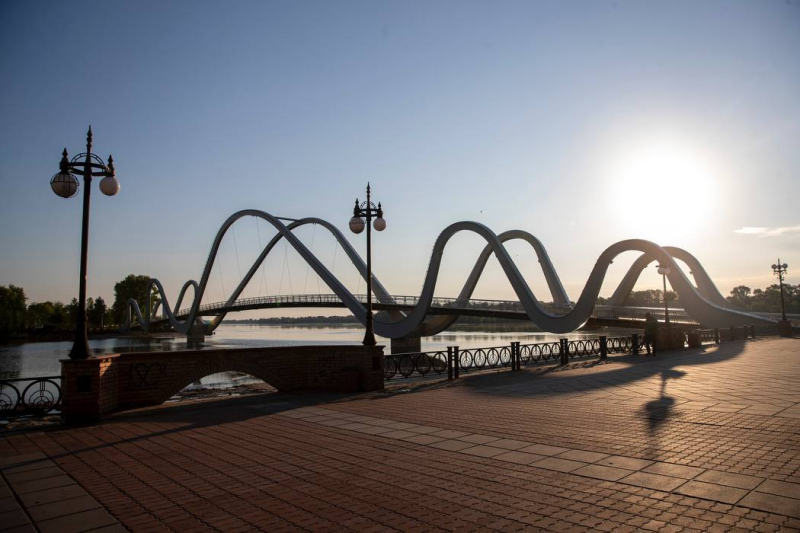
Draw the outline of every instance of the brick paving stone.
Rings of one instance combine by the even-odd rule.
[[[531,443],[526,441],[520,441],[512,439],[501,439],[497,440],[491,441],[491,447],[503,448],[507,450],[518,450],[527,447],[531,445]]]
[[[45,504],[86,495],[86,491],[78,485],[73,484],[66,486],[35,492],[19,495],[21,501],[27,507]]]
[[[487,435],[473,434],[469,434],[456,439],[475,444],[485,444],[496,441],[501,440],[500,438]]]
[[[792,498],[756,492],[751,492],[740,501],[739,505],[753,508],[772,513],[776,513],[798,519],[800,519],[800,501]],[[793,526],[786,526],[795,529],[800,529],[800,523]]]
[[[544,444],[535,444],[519,450],[522,451],[548,456],[552,456],[557,455],[564,452],[570,451],[569,449],[557,446],[552,446]]]
[[[7,472],[4,473],[6,479],[9,483],[14,484],[57,476],[64,473],[59,468],[54,465],[42,468],[20,471],[15,473]]]
[[[370,426],[355,430],[359,432],[372,435],[380,435],[391,432],[396,431],[396,430],[389,428],[381,426]]]
[[[11,483],[13,490],[19,495],[35,492],[71,485],[75,482],[69,476],[65,475],[61,471],[61,475],[50,476],[50,477],[15,483]]]
[[[701,468],[661,462],[656,462],[642,469],[643,472],[651,473],[669,476],[688,480],[693,478],[705,471]]]
[[[37,521],[37,527],[43,533],[76,533],[95,530],[101,527],[114,525],[118,522],[108,512],[103,509],[94,509],[42,521]]]
[[[467,432],[451,430],[439,430],[439,431],[431,433],[433,435],[448,439],[456,439],[470,434]]]
[[[27,511],[31,518],[37,522],[59,517],[79,512],[98,508],[102,506],[93,498],[87,495],[76,498],[72,498],[38,506],[27,507]]]
[[[570,472],[587,465],[586,463],[578,461],[574,461],[566,459],[562,459],[557,457],[548,457],[532,464],[533,466],[561,472]]]
[[[425,434],[416,434],[414,435],[403,439],[404,441],[411,442],[418,444],[427,445],[447,440],[443,438]]]
[[[630,470],[599,465],[597,464],[591,464],[573,471],[574,474],[611,481],[616,481],[630,474]]]
[[[405,439],[405,438],[417,436],[418,435],[409,431],[401,430],[395,430],[390,432],[380,434],[381,437],[396,439]]]
[[[800,500],[800,484],[783,482],[772,480],[767,480],[757,486],[756,491],[776,495],[783,496],[795,499]]]
[[[609,456],[606,454],[581,450],[571,450],[566,452],[561,453],[556,457],[589,463],[593,463]]]
[[[495,459],[518,464],[529,465],[545,458],[544,456],[540,455],[517,451],[507,451],[507,452],[494,456]]]
[[[665,491],[672,491],[687,481],[683,479],[663,475],[644,472],[635,472],[620,480],[621,482],[642,487]]]
[[[754,489],[764,481],[763,478],[732,473],[708,470],[697,476],[694,480],[704,482],[750,490]]]
[[[472,455],[482,457],[493,457],[507,452],[508,450],[502,448],[498,448],[488,445],[477,445],[461,450],[460,453]]]
[[[675,490],[676,493],[703,498],[730,504],[735,504],[745,496],[748,492],[747,490],[738,488],[693,480],[685,483]]]
[[[0,530],[3,530],[21,526],[29,525],[30,523],[25,513],[22,509],[18,508],[17,509],[5,512],[0,514]]]
[[[429,446],[436,448],[451,451],[460,451],[474,446],[476,446],[472,443],[456,440],[450,439],[452,440],[446,440],[434,443]]]
[[[653,464],[653,461],[639,459],[615,455],[614,455],[597,460],[594,464],[630,470],[634,470],[634,471],[643,469]]]

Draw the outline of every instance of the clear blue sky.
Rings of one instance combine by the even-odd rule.
[[[346,227],[353,203],[369,179],[386,209],[387,231],[376,238],[375,272],[394,294],[418,294],[434,239],[446,225],[459,220],[479,220],[498,232],[518,227],[536,234],[545,244],[570,296],[576,299],[599,253],[618,239],[638,237],[684,247],[698,257],[724,292],[741,283],[760,288],[774,281],[769,267],[778,257],[790,264],[789,282],[800,282],[800,60],[800,0],[747,2],[531,2],[155,2],[0,2],[0,180],[0,284],[23,285],[32,302],[76,296],[81,200],[56,198],[47,185],[65,145],[72,155],[82,151],[87,125],[92,124],[98,155],[114,154],[122,190],[111,199],[93,189],[89,293],[113,300],[113,283],[131,272],[162,278],[174,299],[184,279],[198,278],[217,227],[234,211],[251,207],[290,217],[320,216]],[[258,233],[266,242],[268,229],[247,219],[226,242],[209,300],[222,299],[257,253]],[[292,254],[276,256],[247,294],[317,292],[317,281]],[[466,234],[451,242],[437,294],[456,295],[482,243]],[[511,248],[538,296],[549,299],[532,251],[513,244]],[[513,294],[498,266],[492,265],[476,296],[503,299]],[[302,234],[330,267],[336,250],[327,237],[310,229]],[[634,256],[616,262],[603,292],[609,294]],[[359,287],[339,254],[335,272]],[[656,287],[660,279],[650,272],[639,288]]]

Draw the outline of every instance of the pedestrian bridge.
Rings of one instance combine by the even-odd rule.
[[[291,308],[345,308],[344,303],[334,294],[305,294],[303,295],[281,295],[264,297],[242,298],[232,302],[224,301],[204,304],[199,307],[195,316],[218,316],[224,313],[266,309]],[[524,308],[519,301],[472,299],[464,301],[455,298],[433,297],[428,315],[442,315],[454,317],[469,316],[519,320],[529,320]],[[588,328],[601,326],[628,327],[637,328],[641,326],[648,312],[661,321],[665,320],[665,311],[663,307],[642,307],[597,305],[584,326]],[[373,308],[377,311],[395,311],[410,312],[420,303],[419,296],[392,295],[382,301],[373,301]],[[696,326],[700,324],[682,309],[671,308],[669,312],[670,322],[677,325],[688,326]],[[569,305],[546,303],[540,305],[550,313],[555,315],[568,313],[573,308]],[[169,323],[168,315],[161,314],[151,319],[150,324],[154,326]],[[190,315],[192,308],[185,308],[173,313],[177,319],[184,319]],[[356,294],[356,298],[365,306],[367,298],[365,294]]]
[[[462,221],[447,226],[436,239],[419,296],[392,296],[376,275],[371,276],[376,309],[386,311],[387,317],[377,317],[373,326],[377,335],[393,339],[414,338],[436,334],[450,327],[460,315],[527,319],[546,332],[565,333],[590,325],[614,325],[642,320],[645,310],[623,306],[644,268],[654,261],[670,269],[667,279],[679,297],[685,311],[675,313],[674,321],[701,325],[709,328],[776,323],[770,319],[733,309],[720,293],[698,260],[687,251],[639,239],[624,240],[610,245],[598,258],[579,297],[574,301],[569,298],[542,243],[530,233],[520,230],[510,230],[498,234],[478,222]],[[327,221],[312,217],[296,220],[277,217],[260,210],[249,209],[232,214],[218,230],[199,282],[190,279],[183,285],[173,309],[160,280],[151,278],[150,288],[155,287],[161,301],[153,302],[151,289],[144,309],[153,310],[143,315],[138,301],[129,300],[123,330],[129,329],[134,317],[145,331],[155,322],[167,322],[175,331],[187,333],[200,327],[205,334],[213,331],[229,312],[282,307],[346,307],[362,324],[366,323],[367,312],[364,295],[353,294],[293,232],[301,226],[312,224],[329,231],[363,279],[367,279],[367,265],[337,228]],[[245,217],[255,217],[272,226],[278,232],[266,245],[226,301],[200,305],[223,238],[236,222]],[[239,299],[267,256],[281,240],[294,249],[333,294],[289,296],[266,296],[262,298]],[[454,298],[436,298],[434,292],[447,242],[461,232],[473,233],[487,242],[458,296]],[[552,305],[543,304],[523,277],[503,244],[512,240],[522,240],[534,249],[549,289]],[[506,302],[472,299],[472,295],[488,261],[491,256],[496,257],[518,300]],[[630,251],[641,252],[610,299],[610,306],[597,306],[596,302],[609,266],[618,255]],[[189,288],[195,293],[191,305],[184,310],[180,307]],[[688,265],[692,281],[684,272],[677,259]],[[200,321],[201,316],[214,316],[209,322]],[[658,315],[661,310],[650,310]]]

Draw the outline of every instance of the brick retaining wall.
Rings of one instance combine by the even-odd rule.
[[[383,388],[383,347],[356,346],[312,346],[230,349],[171,352],[147,352],[104,355],[83,360],[62,360],[63,417],[69,422],[95,419],[105,413],[124,409],[161,404],[185,387],[207,375],[227,371],[242,372],[263,380],[280,391],[297,391],[308,390],[349,392],[379,390]]]

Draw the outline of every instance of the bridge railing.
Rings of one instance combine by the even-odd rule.
[[[23,416],[40,416],[60,410],[62,396],[61,389],[61,376],[45,376],[32,378],[16,378],[0,379],[0,419]]]
[[[197,310],[202,313],[213,311],[233,311],[237,309],[262,306],[267,307],[279,307],[283,305],[297,306],[302,304],[341,306],[341,299],[333,294],[304,294],[302,295],[282,295],[246,298],[239,299],[229,304],[225,301],[202,304]],[[472,299],[468,300],[444,297],[433,297],[431,308],[440,308],[498,312],[525,313],[525,309],[519,301]],[[612,306],[596,305],[592,317],[613,320],[643,320],[648,312],[661,321],[665,319],[664,308],[644,308],[621,306]],[[410,308],[419,304],[419,296],[401,295],[394,295],[389,298],[376,298],[375,303]],[[672,322],[684,324],[698,324],[683,309],[670,309],[669,314]],[[569,313],[572,309],[571,305],[541,302],[542,307],[550,314],[561,315]],[[178,317],[186,317],[192,308],[182,308],[174,314]],[[353,295],[362,302],[366,302],[366,294]],[[153,321],[166,320],[166,316],[162,314],[154,317]]]

